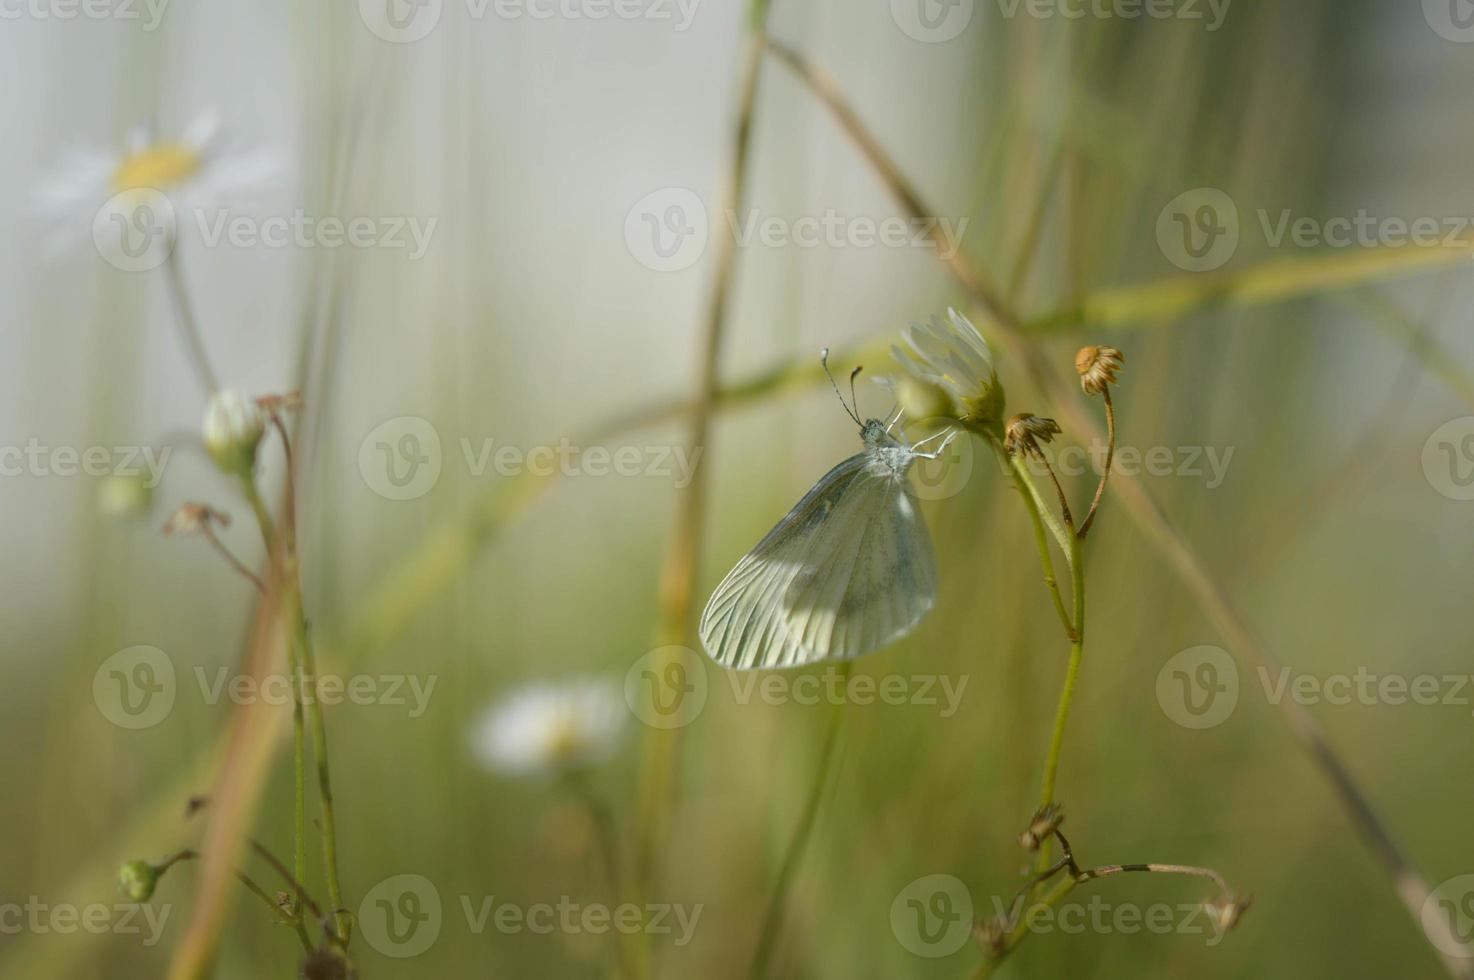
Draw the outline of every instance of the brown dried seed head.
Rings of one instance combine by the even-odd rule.
[[[1021,454],[1031,454],[1042,457],[1042,451],[1038,444],[1051,442],[1053,437],[1061,432],[1059,425],[1052,419],[1035,416],[1024,413],[1013,416],[1006,425],[1004,445],[1007,453],[1011,456]]]
[[[1215,922],[1219,933],[1226,933],[1235,927],[1252,903],[1252,895],[1231,893],[1220,903],[1214,902],[1204,903],[1204,909]]]
[[[205,504],[186,502],[179,507],[161,529],[165,535],[185,535],[199,533],[207,529],[212,523],[224,527],[230,525],[230,517],[226,514],[216,510]]]
[[[1037,810],[1029,825],[1019,837],[1020,844],[1028,851],[1037,851],[1042,843],[1053,835],[1063,821],[1064,815],[1061,807],[1057,804],[1050,804]]]
[[[1081,380],[1082,391],[1090,395],[1099,394],[1109,386],[1118,382],[1117,374],[1124,363],[1124,355],[1117,349],[1107,346],[1086,346],[1077,353],[1075,365]]]

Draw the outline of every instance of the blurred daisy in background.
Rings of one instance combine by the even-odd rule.
[[[285,172],[285,161],[278,152],[229,146],[222,136],[218,113],[209,110],[199,114],[179,135],[158,135],[151,124],[134,128],[121,148],[86,147],[69,149],[37,190],[37,212],[53,227],[45,245],[51,254],[89,237],[97,221],[107,221],[111,212],[131,221],[139,204],[147,203],[157,212],[167,210],[171,233],[179,211],[248,203],[252,195],[275,184]]]
[[[478,760],[489,769],[507,774],[527,775],[575,770],[598,762],[609,756],[620,740],[629,713],[619,686],[600,676],[555,682],[541,682],[519,689],[486,709],[472,725],[471,742]]]

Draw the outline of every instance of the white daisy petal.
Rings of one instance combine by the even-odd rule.
[[[629,715],[619,686],[603,678],[588,678],[558,683],[537,683],[515,692],[488,708],[473,724],[471,736],[474,753],[487,768],[504,773],[524,775],[555,772],[582,767],[605,759],[617,744]]]

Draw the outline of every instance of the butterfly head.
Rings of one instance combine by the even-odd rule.
[[[869,448],[899,445],[898,441],[889,433],[886,423],[881,420],[872,418],[864,421],[861,428],[861,434],[865,445]]]

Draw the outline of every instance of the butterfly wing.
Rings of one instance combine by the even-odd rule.
[[[861,453],[832,468],[727,576],[712,594],[702,616],[699,632],[708,654],[722,666],[738,669],[793,667],[828,659],[849,659],[869,652],[908,634],[932,606],[935,595],[935,557],[917,502],[905,479],[867,453]]]

